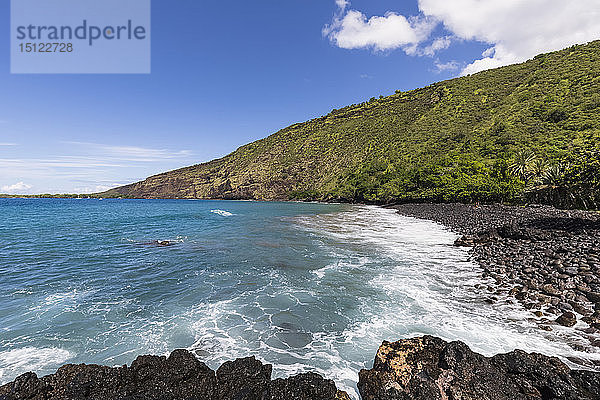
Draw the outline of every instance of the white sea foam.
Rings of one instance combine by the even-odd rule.
[[[225,217],[233,216],[234,214],[230,212],[223,210],[217,209],[216,209],[209,211],[212,213]]]
[[[0,382],[5,382],[15,378],[17,375],[27,371],[35,371],[44,370],[50,368],[56,368],[74,356],[72,353],[66,350],[53,347],[47,348],[24,347],[0,352]]]
[[[43,300],[31,307],[30,311],[37,314],[63,312],[71,311],[75,309],[83,302],[85,298],[93,294],[95,292],[91,290],[82,290],[75,288],[70,290],[46,295]]]
[[[482,301],[482,296],[475,288],[475,284],[482,283],[478,266],[468,260],[467,250],[452,246],[456,236],[437,223],[399,216],[395,211],[376,207],[360,207],[352,212],[298,218],[302,226],[320,235],[326,235],[341,243],[352,244],[359,253],[369,249],[369,253],[376,254],[385,267],[379,268],[367,265],[369,261],[356,264],[368,270],[370,278],[365,281],[365,287],[374,289],[385,296],[363,299],[364,315],[348,327],[342,334],[323,333],[310,345],[315,349],[314,358],[327,357],[321,352],[327,352],[332,366],[323,370],[326,375],[332,377],[355,397],[359,396],[352,382],[356,382],[358,369],[362,367],[360,353],[367,356],[367,366],[382,340],[394,340],[426,334],[438,336],[448,340],[461,340],[470,345],[473,350],[489,355],[520,349],[560,357],[569,364],[567,357],[600,360],[600,353],[587,353],[574,349],[579,337],[566,329],[557,329],[553,332],[541,331],[532,320],[532,314],[519,305],[503,304],[489,305]],[[312,272],[321,280],[329,273],[339,272],[342,261]]]
[[[336,263],[328,265],[324,267],[317,270],[311,271],[314,274],[320,278],[323,278],[329,270],[330,271],[335,270],[339,268],[339,262],[336,262]]]

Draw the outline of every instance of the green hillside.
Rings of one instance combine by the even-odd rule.
[[[588,170],[596,160],[600,135],[600,40],[591,43],[536,57],[530,61],[434,84],[425,88],[404,92],[335,110],[323,117],[288,127],[266,138],[244,146],[223,158],[151,177],[141,182],[111,190],[101,195],[117,197],[160,198],[274,199],[301,199],[386,202],[423,200],[434,201],[509,201],[521,198],[525,190],[540,185],[580,185],[585,177],[596,177],[598,169]]]

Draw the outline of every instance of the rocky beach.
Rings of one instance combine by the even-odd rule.
[[[591,347],[600,347],[599,333],[600,329],[600,214],[595,212],[560,210],[547,206],[531,206],[523,207],[496,205],[431,204],[406,204],[393,206],[402,215],[435,221],[462,235],[454,245],[471,247],[471,258],[481,266],[481,277],[490,283],[477,285],[487,302],[519,302],[532,313],[532,318],[542,329],[550,331],[557,325],[571,327],[583,340],[572,345],[581,350]],[[585,360],[572,360],[579,363],[591,363]]]

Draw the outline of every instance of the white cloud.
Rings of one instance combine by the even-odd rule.
[[[573,1],[555,0],[439,0],[419,0],[419,7],[423,13],[441,21],[446,28],[462,39],[482,41],[493,46],[483,57],[466,67],[463,73],[471,73],[490,68],[526,60],[540,53],[561,49],[577,43],[583,43],[600,38],[600,2],[596,0],[577,0]]]
[[[155,162],[176,159],[185,159],[190,157],[194,154],[189,150],[180,150],[156,149],[133,146],[124,146],[108,145],[84,142],[66,142],[69,144],[77,145],[92,150],[96,154],[100,153],[105,155],[105,158],[109,158],[142,162]]]
[[[90,157],[68,156],[59,156],[53,159],[0,159],[0,168],[20,168],[26,170],[33,170],[49,168],[74,168],[78,169],[103,167],[122,168],[129,166],[125,163],[120,163],[108,162],[102,159]]]
[[[45,193],[64,193],[97,192],[108,187],[114,187],[133,182],[155,174],[189,165],[194,161],[192,152],[188,150],[155,149],[136,146],[122,146],[80,142],[62,142],[71,146],[64,146],[72,154],[49,154],[45,157],[37,157],[23,158],[14,156],[10,158],[0,158],[0,174],[4,179],[3,185],[8,180],[18,181],[22,179],[34,186],[36,191],[41,191]]]
[[[487,49],[482,53],[482,56],[487,58],[488,57],[492,57],[495,53],[495,47],[491,47]]]
[[[94,185],[92,184],[88,186],[78,186],[74,187],[72,191],[75,193],[80,194],[84,194],[99,193],[104,192],[110,189],[127,184],[125,183],[113,183],[115,184],[105,185]]]
[[[460,64],[456,61],[452,61],[446,62],[444,63],[439,60],[435,60],[434,64],[438,73],[448,71],[455,71],[459,69],[460,68]]]
[[[427,20],[430,24],[434,21],[457,39],[487,43],[491,46],[482,56],[465,67],[462,73],[467,74],[526,60],[538,54],[561,49],[574,44],[589,42],[600,38],[600,2],[596,0],[450,0],[418,0],[419,15],[407,18],[397,14],[393,14],[396,21]],[[426,36],[415,40],[408,29],[382,32],[371,27],[369,40],[348,40],[352,36],[364,36],[364,30],[348,29],[338,23],[348,18],[349,13],[356,13],[351,19],[357,24],[356,15],[363,15],[358,11],[349,11],[345,14],[345,8],[340,10],[344,17],[336,17],[330,33],[326,32],[334,44],[341,47],[345,44],[353,43],[355,47],[372,48],[405,48],[401,45],[390,47],[390,43],[411,42],[414,48],[408,50],[408,54],[433,56],[436,52],[450,46],[450,37],[431,37],[432,27],[426,31]],[[416,47],[432,39],[431,44],[422,49]],[[377,21],[388,17],[373,17],[368,21]],[[341,42],[336,39],[338,34],[347,40]],[[362,25],[369,27],[364,16]]]
[[[1,191],[7,194],[22,193],[27,191],[31,189],[33,187],[23,182],[19,182],[12,185],[7,185],[0,188]]]
[[[349,4],[349,0],[335,0],[337,6],[340,10],[344,11]]]
[[[15,146],[18,144],[14,143],[0,143],[0,146]]]
[[[164,149],[154,149],[131,146],[109,146],[97,145],[110,153],[130,159],[143,159],[148,161],[181,158],[189,157],[192,153],[188,150],[181,150],[177,151]]]
[[[429,56],[434,56],[438,51],[446,49],[450,47],[451,43],[451,36],[446,36],[444,37],[436,38],[431,44],[423,49],[422,54]]]
[[[380,51],[402,48],[408,52],[412,52],[416,46],[428,37],[434,25],[428,19],[415,17],[407,18],[401,15],[389,12],[382,17],[376,16],[367,19],[366,15],[356,10],[351,10],[346,13],[335,18],[332,24],[325,27],[323,33],[336,45],[341,48],[348,49],[371,48]]]

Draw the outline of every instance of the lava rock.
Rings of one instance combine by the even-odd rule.
[[[306,373],[285,379],[277,379],[271,383],[271,399],[285,400],[289,399],[300,400],[326,399],[347,400],[351,398],[344,392],[338,391],[333,381],[325,379],[319,375],[314,373]]]
[[[570,312],[564,312],[563,314],[559,316],[556,320],[557,323],[563,326],[570,327],[574,326],[577,322],[576,316],[574,313]]]
[[[363,400],[445,400],[450,399],[473,400],[529,400],[540,399],[588,400],[600,398],[600,372],[572,371],[558,359],[538,354],[529,354],[519,350],[489,358],[473,352],[462,342],[448,342],[429,336],[404,340],[393,343],[384,342],[379,349],[372,370],[360,370],[358,386]]]
[[[590,302],[595,303],[600,303],[600,293],[593,292],[590,292],[586,293],[587,300],[588,298]]]
[[[225,362],[217,371],[218,394],[216,398],[222,400],[234,399],[245,400],[261,399],[266,397],[270,385],[272,369],[272,365],[264,365],[253,357],[249,357],[230,362]],[[239,386],[241,381],[244,382],[243,387]]]
[[[40,378],[31,372],[22,375],[12,382],[0,387],[0,400],[200,400],[287,400],[291,399],[340,400],[349,400],[348,394],[337,389],[334,383],[315,374],[304,374],[290,378],[271,381],[271,365],[264,365],[253,357],[241,359],[223,364],[216,373],[186,350],[176,350],[168,358],[156,356],[140,356],[129,366],[113,368],[95,365],[64,365],[55,374]]]

